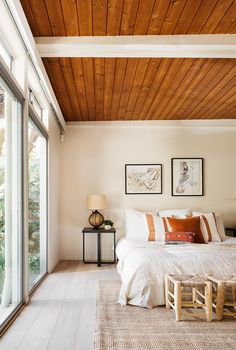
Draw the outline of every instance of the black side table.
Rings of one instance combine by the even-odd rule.
[[[225,228],[226,234],[227,236],[236,237],[236,228]]]
[[[106,230],[105,228],[101,228],[95,229],[92,227],[86,227],[82,229],[83,237],[83,262],[86,263],[97,263],[97,266],[100,267],[102,263],[110,264],[114,264],[116,261],[115,247],[116,243],[116,230],[113,228],[109,229],[111,230]],[[113,242],[114,256],[114,260],[110,261],[102,261],[101,258],[101,233],[108,233],[113,234]],[[86,241],[85,237],[86,233],[92,233],[97,234],[97,260],[95,261],[90,261],[85,259],[85,241]]]

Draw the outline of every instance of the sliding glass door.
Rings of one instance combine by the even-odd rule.
[[[22,105],[9,88],[0,76],[0,325],[2,325],[13,311],[17,308],[22,301],[22,206],[22,167],[21,169],[22,161],[22,122]]]
[[[28,224],[29,232],[28,230],[29,250],[29,289],[32,289],[47,271],[47,194],[47,140],[40,131],[31,119],[29,120],[28,137],[29,169],[29,180],[28,213]]]

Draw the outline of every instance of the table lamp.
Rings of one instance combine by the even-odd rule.
[[[105,195],[101,194],[89,194],[91,195],[87,195],[87,208],[91,210],[92,210],[92,214],[90,215],[88,220],[90,225],[96,229],[97,229],[102,225],[104,221],[104,217],[103,216],[98,210],[103,210],[105,207]]]

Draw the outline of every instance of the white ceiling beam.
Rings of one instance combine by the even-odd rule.
[[[197,57],[204,58],[236,58],[236,34],[220,34],[204,35],[177,35],[121,36],[107,36],[61,37],[36,37],[35,41],[41,57],[153,57],[174,57],[193,58]]]

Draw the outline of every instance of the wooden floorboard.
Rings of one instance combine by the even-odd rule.
[[[114,265],[103,265],[100,269],[94,264],[85,265],[81,262],[75,261],[61,261],[53,273],[48,276],[33,296],[28,305],[22,312],[0,341],[0,350],[92,350],[93,346],[93,342],[96,306],[96,287],[98,280],[116,280],[119,278]]]

